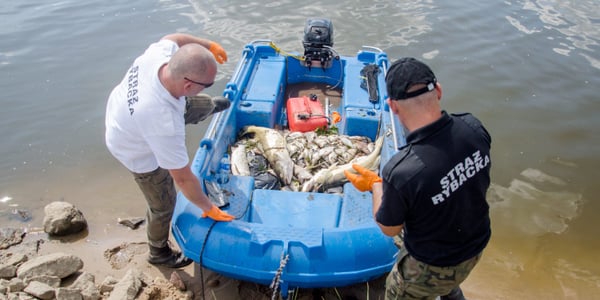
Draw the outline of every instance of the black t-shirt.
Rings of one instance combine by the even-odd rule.
[[[386,226],[395,226],[404,224],[404,244],[409,253],[418,260],[436,266],[453,266],[480,253],[486,247],[491,235],[489,209],[486,199],[486,193],[490,183],[490,170],[491,166],[490,153],[491,137],[480,121],[469,113],[448,115],[444,110],[441,118],[435,122],[410,133],[406,139],[407,145],[391,158],[382,171],[383,187],[382,203],[376,215],[377,221]]]

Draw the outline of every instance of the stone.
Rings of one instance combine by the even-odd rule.
[[[175,271],[171,273],[170,280],[169,280],[171,284],[172,284],[180,290],[182,291],[186,291],[186,286],[185,284],[178,273]]]
[[[28,258],[27,255],[20,253],[16,253],[18,254],[13,254],[9,256],[6,262],[6,264],[17,266],[18,266],[29,259]]]
[[[30,260],[22,264],[17,270],[17,276],[22,279],[24,278],[43,275],[54,276],[61,278],[61,279],[73,274],[83,268],[83,261],[79,258],[73,255],[71,255],[64,253],[59,252],[37,257]]]
[[[24,291],[29,294],[37,298],[44,300],[49,300],[54,298],[55,296],[55,292],[54,288],[46,284],[36,281],[32,281],[25,287]]]
[[[56,201],[47,205],[44,209],[45,215],[43,223],[44,225],[44,231],[50,235],[63,236],[80,232],[87,228],[87,222],[83,215],[83,213],[76,208],[73,204],[62,201]]]
[[[58,288],[60,286],[61,282],[61,278],[57,277],[58,276],[42,275],[33,275],[33,276],[25,278],[24,281],[27,285],[28,284],[33,281],[41,282],[54,288]]]
[[[109,275],[104,279],[100,286],[100,291],[102,294],[106,294],[112,292],[114,288],[114,287],[118,282],[119,281],[115,278]]]
[[[81,291],[81,294],[84,300],[96,300],[101,298],[100,292],[98,288],[96,287],[95,282],[95,276],[88,272],[83,272],[73,283],[70,287],[71,288],[77,289]]]
[[[16,228],[0,228],[0,249],[6,249],[14,245],[21,243],[25,234],[23,230],[24,229]]]
[[[11,300],[37,300],[36,298],[24,292],[19,291],[21,292],[9,293],[8,295],[8,299]]]
[[[138,293],[143,284],[141,279],[142,275],[139,270],[133,269],[129,269],[122,279],[115,285],[114,289],[107,300],[123,300],[127,299],[129,300],[133,300]]]
[[[2,264],[1,266],[0,264],[0,278],[11,278],[16,276],[17,267],[13,265],[6,264]]]
[[[10,280],[7,285],[7,292],[11,293],[22,292],[25,287],[26,286],[24,282],[19,278],[16,277],[11,279]]]
[[[63,287],[56,289],[56,299],[59,300],[83,300],[83,298],[80,291],[76,289],[70,288],[66,288]]]

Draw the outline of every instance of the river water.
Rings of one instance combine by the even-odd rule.
[[[339,53],[353,55],[363,44],[381,48],[393,59],[404,56],[413,56],[424,60],[433,68],[444,89],[443,108],[451,112],[470,111],[485,123],[493,138],[492,188],[489,193],[493,226],[493,236],[482,261],[463,285],[466,295],[473,299],[600,299],[600,262],[597,258],[600,245],[600,185],[596,176],[600,167],[600,103],[598,95],[600,83],[600,3],[592,0],[416,1],[363,1],[351,0],[325,1],[194,1],[172,0],[150,1],[75,1],[6,0],[0,12],[0,170],[0,226],[41,226],[45,204],[59,200],[71,202],[81,209],[90,223],[89,240],[110,240],[110,226],[118,216],[143,214],[144,203],[129,173],[108,154],[103,141],[105,103],[110,90],[122,77],[131,62],[150,43],[171,32],[187,32],[219,41],[229,53],[229,63],[220,66],[217,84],[206,91],[219,95],[234,69],[244,45],[251,40],[269,38],[286,51],[302,51],[302,33],[305,20],[311,17],[330,17],[334,26],[334,47]],[[192,156],[207,122],[188,128],[188,146]]]

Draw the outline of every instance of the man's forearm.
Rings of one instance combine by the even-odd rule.
[[[382,184],[383,183],[379,182],[378,183],[374,183],[372,187],[372,198],[373,214],[373,218],[376,219],[376,215],[381,205],[382,197],[383,193],[382,188]]]
[[[380,208],[382,200],[383,191],[381,182],[373,183],[372,189],[373,217],[375,221],[378,225],[383,233],[388,236],[394,236],[398,234],[402,231],[403,225],[395,226],[387,226],[380,224],[382,223],[377,222],[377,217],[376,219],[377,212]]]
[[[169,170],[176,184],[187,199],[194,204],[200,208],[204,211],[211,210],[212,204],[209,199],[204,193],[201,187],[200,183],[198,179],[189,169],[188,167],[182,169],[176,170]]]
[[[173,41],[181,47],[182,46],[186,44],[192,43],[196,43],[201,45],[208,49],[210,46],[211,41],[210,40],[194,36],[190,34],[182,33],[172,33],[174,34],[169,34],[163,37],[162,39],[167,39]]]

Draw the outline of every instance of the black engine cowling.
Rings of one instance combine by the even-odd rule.
[[[307,19],[304,31],[304,36],[303,40],[305,64],[310,67],[313,61],[319,61],[322,67],[328,66],[330,61],[333,57],[333,54],[331,48],[333,45],[333,27],[332,22],[328,19],[318,18],[316,19]]]

